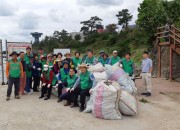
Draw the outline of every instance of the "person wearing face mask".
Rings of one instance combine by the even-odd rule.
[[[62,61],[66,61],[69,62],[69,66],[72,68],[74,68],[73,60],[71,58],[71,54],[69,53],[67,53],[63,56],[67,57]]]
[[[78,95],[80,95],[80,101],[81,105],[80,108],[80,112],[84,111],[85,107],[85,102],[86,96],[90,96],[90,94],[92,90],[95,86],[96,84],[96,80],[93,74],[94,73],[89,72],[87,69],[89,68],[86,64],[82,63],[79,67],[78,65],[78,69],[82,70],[81,71],[80,75],[76,81],[76,82],[73,87],[72,87],[70,91],[72,95],[73,105],[72,103],[71,107],[78,107],[78,101],[77,103]]]
[[[61,93],[62,95],[62,90],[64,86],[66,83],[67,78],[69,74],[70,67],[69,66],[69,62],[65,61],[64,61],[62,65],[64,67],[60,69],[58,79],[59,83],[58,88],[58,97],[59,97],[57,102],[61,102],[62,100],[60,98]]]
[[[43,68],[44,68],[43,70],[42,77],[42,81],[41,96],[38,98],[40,99],[44,98],[44,99],[45,100],[51,99],[50,98],[51,96],[52,86],[56,86],[58,80],[57,79],[57,78],[52,70],[49,69],[49,65],[45,64]],[[47,95],[45,98],[44,97],[45,95],[46,93]]]
[[[66,99],[67,99],[67,101],[65,105],[63,106],[70,106],[71,104],[72,99],[71,101],[71,95],[70,90],[73,86],[75,83],[77,79],[76,73],[77,73],[76,69],[72,68],[71,68],[69,72],[69,75],[68,75],[66,80],[63,85],[64,86],[58,86],[61,87],[65,87],[67,92],[61,95],[60,95],[59,99],[62,99],[59,101]],[[59,89],[61,89],[60,87]]]

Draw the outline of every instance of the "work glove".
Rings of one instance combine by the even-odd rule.
[[[59,84],[63,82],[62,81],[58,81]]]
[[[41,68],[36,69],[40,71],[41,71]]]
[[[46,86],[46,83],[43,83],[42,86]]]
[[[90,89],[89,92],[91,94],[93,90],[94,89]]]
[[[50,88],[51,84],[47,84],[49,85],[46,87]]]
[[[121,69],[123,67],[121,63],[120,66]]]
[[[43,78],[43,74],[41,74],[41,78]]]
[[[149,79],[151,77],[151,73],[149,73],[147,75]]]
[[[74,88],[73,88],[69,91],[72,92],[74,91]]]
[[[66,91],[69,91],[70,89],[71,88],[66,88]]]
[[[34,67],[33,65],[33,69],[36,69],[35,65]]]

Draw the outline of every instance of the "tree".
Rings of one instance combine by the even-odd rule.
[[[83,24],[83,27],[81,27],[81,33],[82,31],[85,36],[94,33],[92,32],[96,32],[97,28],[97,27],[102,26],[101,24],[102,20],[102,18],[101,20],[98,16],[94,16],[90,18],[90,20],[80,22],[80,24]]]
[[[74,37],[75,40],[77,41],[81,40],[81,35],[80,34],[76,34]]]
[[[106,31],[112,33],[116,32],[117,27],[118,28],[116,24],[110,24],[106,26]]]
[[[127,29],[128,28],[128,24],[132,19],[133,16],[130,14],[128,9],[123,9],[121,12],[120,10],[116,16],[117,18],[118,16],[118,24],[123,26],[123,28]]]
[[[143,3],[141,3],[139,8],[138,9],[139,14],[138,15],[138,20],[136,22],[139,28],[145,31],[146,34],[149,38],[149,42],[150,42],[154,41],[156,37],[155,36],[157,27],[160,26],[165,25],[166,21],[165,11],[163,6],[161,0],[144,0]]]

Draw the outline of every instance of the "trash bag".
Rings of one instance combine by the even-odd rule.
[[[101,63],[97,63],[99,64],[89,66],[89,69],[87,69],[91,72],[103,72],[104,70],[104,68],[102,64]]]
[[[83,112],[87,113],[91,113],[92,112],[93,100],[93,96],[94,98],[93,92],[90,97],[90,100],[87,102],[86,107],[86,108]]]
[[[105,72],[106,70],[107,79],[112,81],[116,81],[124,74],[125,74],[124,70],[121,68],[115,65],[113,66],[109,65],[105,65]]]
[[[103,80],[106,80],[107,78],[106,72],[105,71],[103,72],[99,73],[101,72],[95,72],[93,73],[95,78],[97,82],[99,82]]]
[[[118,109],[118,103],[120,98],[121,92],[120,88],[118,83],[112,82],[108,82],[104,80],[100,82],[99,82],[93,90],[94,95],[93,97],[93,101],[92,112],[95,117],[98,118],[112,120],[122,119],[122,117]]]
[[[134,116],[136,115],[138,110],[137,107],[137,100],[134,96],[123,90],[122,91],[119,103],[119,110],[121,113],[121,114],[130,116]]]
[[[116,81],[121,85],[121,89],[124,90],[128,91],[130,94],[137,93],[137,88],[135,87],[135,83],[134,82],[131,78],[130,76],[129,78],[129,75],[125,73],[126,74],[124,74]]]

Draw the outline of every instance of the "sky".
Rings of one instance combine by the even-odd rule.
[[[118,21],[116,15],[120,10],[127,8],[133,16],[133,20],[129,24],[134,24],[137,18],[137,13],[138,15],[137,9],[139,5],[144,0],[0,0],[0,39],[2,39],[4,44],[5,38],[7,41],[18,42],[29,42],[34,40],[30,34],[32,32],[42,32],[43,34],[42,38],[47,35],[51,35],[56,30],[61,31],[63,28],[69,32],[79,32],[82,25],[79,22],[90,19],[91,16],[97,16],[104,20],[102,23],[105,26],[112,23],[117,23]]]

